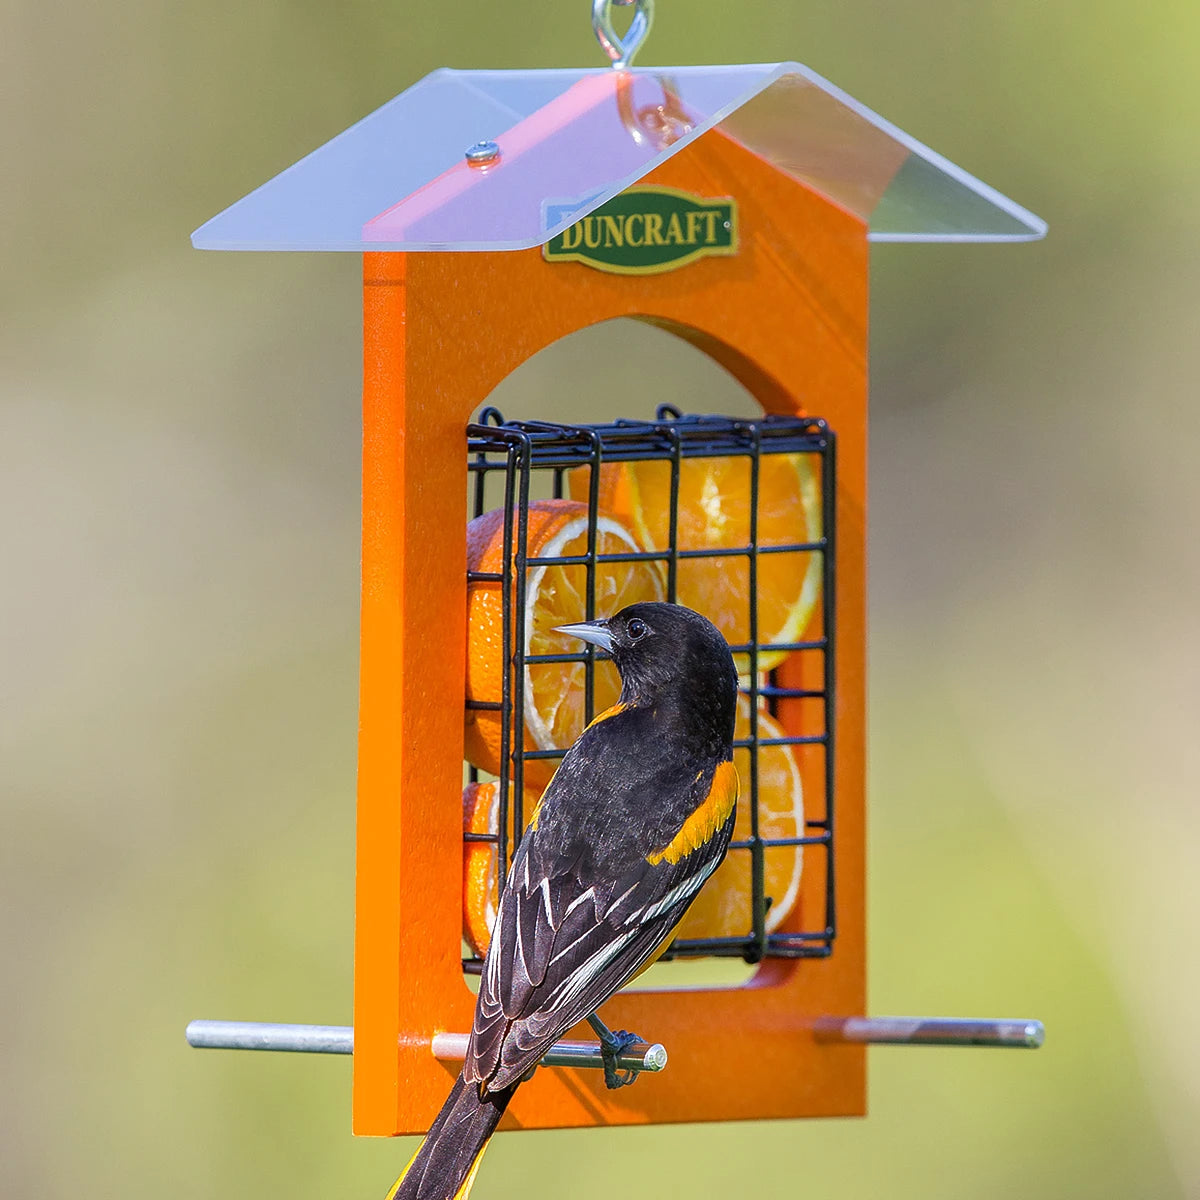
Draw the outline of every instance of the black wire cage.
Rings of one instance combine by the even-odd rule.
[[[836,931],[834,754],[835,718],[835,435],[822,419],[770,415],[757,420],[709,415],[685,415],[664,404],[653,421],[622,419],[608,424],[569,425],[538,421],[506,421],[496,408],[486,407],[466,432],[472,515],[503,509],[502,570],[468,572],[468,584],[499,589],[502,615],[502,671],[500,700],[467,699],[468,708],[491,710],[499,720],[498,822],[492,832],[465,832],[464,841],[495,844],[499,879],[503,879],[526,821],[525,788],[532,761],[560,759],[570,742],[529,745],[530,670],[547,663],[583,672],[584,723],[591,721],[596,707],[597,665],[605,656],[591,647],[568,653],[531,652],[527,620],[530,576],[545,567],[570,567],[583,574],[584,620],[612,614],[597,608],[598,566],[635,562],[659,563],[665,600],[676,602],[681,569],[697,558],[723,559],[747,592],[748,639],[733,645],[744,696],[735,748],[743,748],[739,828],[728,854],[748,857],[745,935],[676,938],[662,958],[735,957],[753,963],[769,958],[826,957],[832,952]],[[749,535],[746,544],[696,549],[681,544],[681,464],[694,459],[741,459],[749,473]],[[669,497],[664,543],[648,549],[632,544],[603,549],[602,465],[660,461]],[[812,619],[793,642],[762,640],[755,598],[760,571],[768,555],[819,556],[819,596]],[[816,538],[809,515],[797,511],[795,540],[759,539],[760,477],[777,455],[801,456],[819,486],[820,512]],[[760,755],[773,746],[794,747],[789,753],[819,756],[819,769],[806,772],[803,800],[804,820],[793,836],[773,837],[760,812]],[[586,523],[574,542],[576,554],[530,555],[530,505],[539,497],[562,499],[568,492],[586,503]],[[796,851],[806,874],[822,884],[806,888],[799,929],[772,929],[765,866],[769,854]],[[805,660],[802,683],[775,665],[784,656]],[[467,973],[479,973],[483,959],[473,954],[463,959]],[[805,716],[781,728],[774,718],[799,711]],[[478,782],[481,772],[471,765],[468,778]]]

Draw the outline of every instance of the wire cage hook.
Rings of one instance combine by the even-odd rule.
[[[611,60],[612,68],[624,69],[632,66],[633,60],[649,33],[654,17],[654,0],[592,0],[592,25],[596,38]],[[633,19],[623,39],[617,34],[612,19],[612,7],[617,6],[627,7],[631,4],[635,6]]]

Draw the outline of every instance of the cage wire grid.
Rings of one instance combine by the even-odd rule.
[[[594,718],[595,663],[606,656],[591,645],[575,653],[530,654],[524,640],[529,573],[541,567],[582,567],[585,572],[585,620],[613,614],[596,612],[597,564],[648,561],[665,565],[667,600],[675,602],[680,561],[699,558],[744,558],[748,563],[749,640],[730,649],[749,658],[741,692],[749,699],[749,734],[733,743],[749,751],[750,777],[743,780],[739,805],[749,805],[750,836],[732,841],[729,854],[749,854],[752,926],[744,936],[676,939],[662,958],[737,957],[747,962],[829,956],[836,934],[834,783],[836,557],[835,552],[836,437],[823,419],[771,415],[755,420],[712,415],[685,415],[663,404],[652,421],[622,419],[603,425],[570,425],[539,421],[507,421],[495,407],[486,407],[466,430],[472,516],[487,512],[489,477],[499,475],[503,512],[502,571],[468,571],[469,584],[500,585],[502,612],[502,693],[500,701],[466,700],[467,708],[497,711],[501,722],[497,833],[464,833],[464,842],[495,844],[499,879],[503,880],[525,824],[524,801],[525,763],[535,759],[560,759],[568,747],[527,749],[525,736],[526,670],[536,664],[584,664],[585,724]],[[684,459],[741,456],[749,462],[749,539],[747,545],[696,550],[678,546],[680,471]],[[670,464],[668,543],[663,549],[599,553],[597,549],[601,463],[660,461]],[[801,552],[821,555],[820,624],[810,623],[818,637],[787,643],[759,640],[756,594],[760,556]],[[758,537],[760,469],[766,456],[800,454],[818,460],[821,497],[820,538],[760,547]],[[804,833],[786,839],[761,836],[759,816],[759,749],[774,745],[823,747],[823,797],[804,796]],[[528,556],[528,534],[533,476],[548,473],[553,497],[563,498],[567,472],[588,469],[586,549],[582,555]],[[823,868],[822,911],[805,915],[804,931],[768,932],[764,857],[769,849],[802,846],[803,871]],[[805,735],[759,736],[759,701],[773,714],[782,700],[818,701],[821,728]],[[821,687],[808,689],[783,686],[772,669],[761,682],[759,659],[767,651],[821,655]],[[473,955],[462,960],[465,972],[478,975],[483,959]],[[471,765],[468,778],[478,782],[481,773]],[[514,839],[510,846],[509,801]]]

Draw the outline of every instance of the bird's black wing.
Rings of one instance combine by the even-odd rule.
[[[489,1090],[506,1086],[539,1061],[553,1042],[626,983],[663,945],[704,883],[722,861],[733,830],[738,778],[730,761],[697,773],[666,832],[632,852],[618,829],[614,844],[595,852],[608,833],[582,822],[578,837],[565,841],[539,821],[532,824],[516,854],[504,892],[484,969],[464,1075],[467,1080],[485,1082]]]

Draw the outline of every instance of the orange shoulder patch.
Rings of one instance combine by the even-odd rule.
[[[668,845],[647,855],[647,861],[654,865],[664,861],[673,864],[705,844],[725,824],[734,808],[740,791],[738,774],[732,761],[718,763],[708,795],[687,818],[678,832]]]
[[[625,703],[618,702],[602,712],[596,715],[586,727],[585,731],[613,717],[626,710],[627,706]]]

